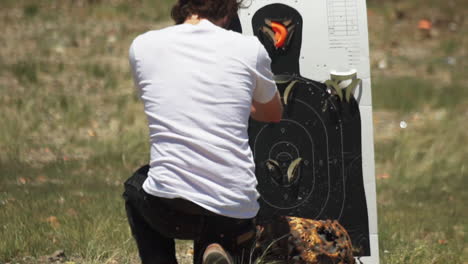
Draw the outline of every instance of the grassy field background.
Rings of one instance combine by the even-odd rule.
[[[122,183],[134,169],[147,161],[148,150],[146,121],[134,90],[127,62],[127,50],[132,39],[142,32],[167,25],[171,0],[66,0],[62,1],[2,0],[0,4],[0,180],[0,263],[48,263],[50,255],[57,250],[64,250],[65,256],[59,260],[78,263],[137,263],[137,253],[127,225],[121,197]],[[368,0],[368,12],[372,68],[377,182],[381,263],[392,264],[468,263],[468,190],[468,130],[468,87],[467,82],[468,2],[461,0],[385,0]],[[190,259],[190,247],[185,243],[178,243],[181,259]],[[419,30],[417,24],[422,18],[432,21],[432,30]],[[399,126],[403,120],[407,128]]]

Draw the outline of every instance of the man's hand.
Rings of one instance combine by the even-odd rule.
[[[257,121],[264,122],[272,122],[279,123],[282,117],[283,108],[278,91],[277,91],[273,98],[268,102],[263,104],[255,101],[255,99],[252,103],[251,110],[251,118]]]

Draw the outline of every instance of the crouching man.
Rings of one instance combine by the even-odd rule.
[[[254,37],[248,37],[225,29],[237,12],[240,4],[237,0],[179,0],[172,9],[172,16],[177,24],[160,30],[150,31],[139,36],[131,44],[129,57],[134,79],[148,119],[151,150],[149,166],[141,167],[125,184],[124,198],[129,223],[143,264],[177,264],[174,239],[194,239],[194,263],[219,263],[248,262],[255,238],[255,227],[254,220],[259,208],[253,157],[248,141],[248,117],[265,122],[277,122],[281,119],[282,107],[270,67],[271,61],[261,43]]]

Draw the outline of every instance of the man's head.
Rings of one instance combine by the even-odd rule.
[[[185,20],[193,15],[196,15],[200,18],[204,18],[209,20],[212,22],[217,22],[225,19],[227,23],[236,15],[242,1],[243,0],[178,0],[176,4],[172,7],[171,15],[176,24],[184,23]]]

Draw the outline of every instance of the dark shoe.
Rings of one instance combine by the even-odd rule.
[[[215,244],[210,244],[206,249],[203,255],[203,259],[202,263],[205,264],[234,264],[234,263],[231,256],[223,249],[221,245],[214,243]]]

